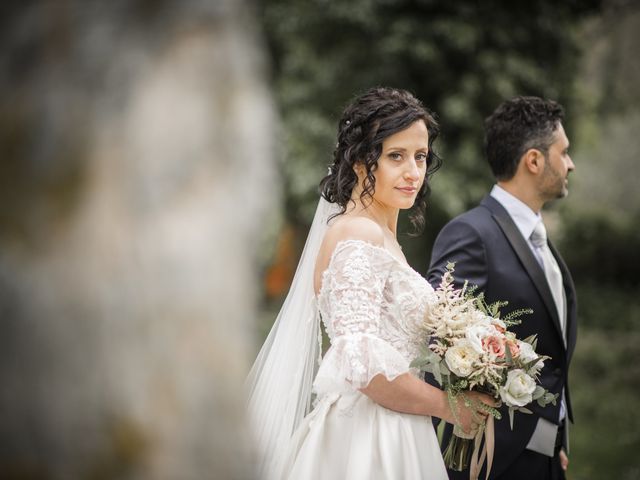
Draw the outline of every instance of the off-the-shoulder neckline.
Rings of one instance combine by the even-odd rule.
[[[371,242],[365,240],[357,239],[344,239],[337,242],[333,252],[330,258],[327,268],[328,269],[333,262],[334,258],[339,250],[347,244],[354,243],[362,244],[375,249],[382,251],[393,260],[401,265],[413,270],[409,264],[405,261],[400,259],[391,253],[388,249],[383,246],[377,245]]]
[[[317,293],[314,292],[316,300],[321,297],[326,285],[325,276],[329,271],[334,261],[336,254],[346,245],[352,243],[361,244],[374,249],[383,251],[393,262],[399,265],[413,274],[423,277],[407,263],[397,258],[387,249],[382,246],[374,244],[365,240],[355,239],[345,239],[337,242],[326,268],[323,271],[321,275],[321,284]]]

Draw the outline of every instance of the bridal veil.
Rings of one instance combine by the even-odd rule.
[[[321,334],[313,282],[316,258],[332,215],[339,212],[339,206],[320,198],[310,231],[289,292],[270,332],[259,353],[247,379],[248,393],[248,411],[254,440],[258,449],[258,478],[271,479],[276,478],[282,467],[289,439],[310,408],[312,384],[320,354]]]

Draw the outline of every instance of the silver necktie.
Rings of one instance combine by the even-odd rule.
[[[548,245],[546,230],[541,220],[536,226],[530,238],[532,243],[538,251],[539,255],[542,260],[544,272],[554,300],[557,310],[563,335],[566,339],[566,325],[565,302],[565,297],[561,271]]]

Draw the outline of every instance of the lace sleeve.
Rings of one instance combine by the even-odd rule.
[[[394,260],[383,249],[361,241],[349,241],[338,244],[327,270],[323,276],[323,285],[320,294],[320,309],[331,344],[320,366],[314,385],[316,393],[364,388],[377,374],[384,374],[389,381],[409,370],[409,361],[386,340],[381,324],[385,299],[384,294],[391,264]]]

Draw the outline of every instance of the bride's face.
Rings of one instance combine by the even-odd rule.
[[[376,180],[373,197],[374,201],[386,207],[396,209],[407,209],[412,207],[418,193],[424,182],[427,169],[428,142],[429,137],[427,128],[423,120],[418,120],[405,129],[388,137],[383,141],[382,152],[373,173]]]

